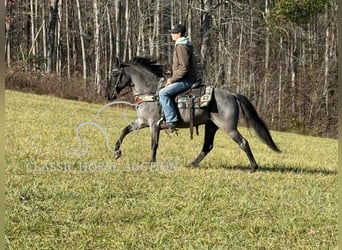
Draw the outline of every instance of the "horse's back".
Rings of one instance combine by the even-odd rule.
[[[179,120],[177,126],[181,128],[185,128],[189,127],[191,119],[191,111],[194,127],[205,123],[209,120],[214,121],[219,127],[223,126],[236,127],[237,125],[239,113],[239,108],[237,103],[234,94],[225,89],[215,88],[210,102],[207,107],[203,108],[198,107],[194,109],[184,108],[178,108],[178,112]]]

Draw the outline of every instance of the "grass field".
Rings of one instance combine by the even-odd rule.
[[[189,130],[180,130],[179,136],[162,133],[157,157],[158,163],[152,166],[144,163],[150,159],[150,138],[148,129],[133,133],[126,138],[122,148],[123,156],[114,162],[111,152],[107,149],[104,136],[94,126],[86,125],[80,129],[80,136],[88,146],[88,150],[73,151],[79,146],[74,129],[83,122],[93,121],[102,105],[98,105],[10,91],[6,91],[6,168],[6,249],[337,249],[337,140],[312,137],[281,132],[271,131],[275,141],[284,152],[280,154],[274,153],[257,139],[252,131],[240,127],[241,133],[247,138],[260,168],[256,173],[250,173],[246,156],[232,140],[221,131],[217,134],[213,151],[207,156],[198,169],[189,169],[185,167],[200,153],[203,137],[203,128],[200,128],[200,136],[195,136],[193,141],[189,141]],[[96,120],[108,132],[109,146],[113,146],[122,128],[135,118],[135,112],[126,107],[105,109]],[[84,155],[71,154],[76,152]]]

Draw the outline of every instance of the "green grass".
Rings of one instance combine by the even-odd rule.
[[[107,150],[103,136],[95,127],[85,126],[80,129],[82,138],[88,143],[88,153],[80,157],[69,153],[79,145],[74,130],[82,122],[94,120],[96,113],[103,106],[10,91],[6,91],[6,212],[6,249],[337,249],[337,140],[312,137],[272,131],[272,136],[284,153],[276,154],[258,140],[252,131],[240,127],[241,133],[247,138],[260,168],[258,172],[250,174],[247,157],[232,140],[221,131],[217,134],[213,151],[206,157],[197,170],[185,167],[200,153],[203,137],[203,128],[200,128],[200,136],[195,136],[193,141],[189,141],[189,130],[181,130],[178,136],[161,134],[157,166],[138,165],[150,159],[150,138],[148,129],[133,133],[126,138],[122,148],[123,156],[118,161],[113,160],[112,153]],[[123,127],[135,118],[135,112],[125,108],[108,108],[101,113],[98,120],[108,133],[110,145],[113,145]],[[66,164],[54,169],[51,164]],[[93,165],[102,163],[108,164],[103,167]],[[33,168],[35,162],[38,169]]]

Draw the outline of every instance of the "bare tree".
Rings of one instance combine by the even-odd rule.
[[[125,32],[124,45],[123,56],[123,60],[128,60],[129,58],[128,54],[131,49],[130,44],[130,13],[129,0],[126,0],[125,5]]]
[[[202,9],[203,9],[201,21],[201,40],[202,38],[201,45],[201,64],[204,65],[206,61],[208,52],[209,42],[209,34],[211,27],[211,18],[212,4],[213,6],[212,0],[202,0]]]
[[[120,10],[121,4],[121,0],[116,0],[115,3],[114,12],[115,10],[115,42],[116,56],[120,58],[121,56],[121,50],[120,52],[121,45],[120,47],[121,39],[121,19],[120,21],[121,15],[121,8]]]
[[[45,1],[43,1],[42,6],[42,13],[43,19],[42,23],[43,29],[42,28],[43,49],[43,57],[45,58],[49,57],[47,56],[48,52],[47,40],[45,24],[46,23],[45,20],[45,15],[46,17],[45,13],[46,13],[45,9],[46,5],[45,7]],[[48,71],[47,64],[44,64],[44,70],[47,71]]]
[[[69,77],[71,76],[70,59],[70,39],[69,22],[69,0],[65,0],[65,26],[66,44],[66,52],[67,70],[67,76]]]
[[[55,71],[56,49],[55,51],[55,34],[56,24],[58,20],[58,4],[59,0],[51,0],[50,7],[50,19],[48,32],[49,36],[48,42],[49,46],[47,58],[47,71],[50,73],[54,71]]]
[[[35,37],[35,19],[36,14],[34,10],[35,10],[34,5],[34,1],[32,0],[30,0],[30,9],[31,25],[31,43],[30,54],[34,55],[36,54]]]
[[[94,40],[95,60],[95,70],[94,74],[95,76],[95,89],[97,93],[100,93],[101,91],[101,87],[100,83],[101,79],[100,64],[100,41],[99,43],[100,35],[100,28],[99,19],[98,21],[99,15],[98,4],[97,0],[93,0],[94,21]]]
[[[154,45],[153,44],[154,51],[153,55],[157,58],[161,57],[160,56],[160,21],[161,5],[160,0],[156,0],[155,5],[156,6],[155,9],[156,9],[154,15],[153,35]]]
[[[264,91],[263,100],[264,106],[266,109],[269,105],[269,96],[268,98],[269,92],[269,68],[270,48],[270,44],[269,29],[267,25],[266,24],[265,33],[266,31],[265,38],[265,67],[264,86]],[[265,16],[266,20],[269,14],[269,5],[268,1],[270,0],[265,0]]]
[[[5,9],[7,13],[7,14],[5,17],[5,44],[6,42],[5,48],[5,52],[7,61],[7,65],[10,66],[11,64],[11,37],[10,35],[12,18],[13,6],[12,2],[5,1]]]
[[[331,28],[327,27],[325,33],[325,43],[324,62],[324,90],[323,95],[325,99],[325,105],[326,115],[328,118],[329,114],[329,75],[328,77],[329,71],[329,52],[330,42],[329,40],[331,36],[330,33],[330,29]],[[325,14],[325,20],[328,24],[329,20],[329,11],[326,7]]]
[[[111,74],[113,58],[113,38],[112,27],[112,23],[110,14],[109,9],[108,3],[107,1],[105,9],[107,20],[107,26],[109,37],[109,52],[108,65],[109,63],[108,70],[108,75],[110,75]]]
[[[84,35],[82,23],[81,11],[80,4],[79,0],[76,0],[77,11],[78,19],[79,30],[81,45],[82,56],[83,72],[83,78],[84,82],[86,82],[87,76],[87,69],[86,54],[84,42]]]
[[[49,73],[56,72],[62,76],[77,77],[80,71],[85,83],[88,76],[95,79],[94,88],[99,94],[101,90],[101,80],[106,79],[110,72],[113,58],[118,57],[122,60],[128,60],[135,56],[145,56],[150,55],[164,62],[171,62],[173,43],[166,31],[177,23],[185,24],[203,68],[205,83],[214,83],[233,92],[239,92],[250,97],[272,126],[300,128],[304,127],[319,134],[327,133],[336,127],[337,105],[337,0],[298,1],[294,0],[283,1],[271,0],[241,1],[235,0],[223,1],[203,0],[199,1],[189,0],[86,1],[30,0],[21,1],[7,0],[5,4],[6,11],[5,24],[5,56],[8,66],[19,65],[28,70],[43,68]]]

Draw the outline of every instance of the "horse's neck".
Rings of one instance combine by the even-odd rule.
[[[157,92],[159,84],[160,78],[159,80],[156,76],[149,72],[146,72],[146,74],[132,74],[131,77],[134,84],[133,92],[137,92],[136,93],[132,93],[136,95],[141,94],[146,94],[146,93],[150,94],[154,94]]]

